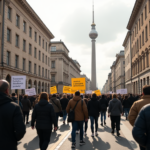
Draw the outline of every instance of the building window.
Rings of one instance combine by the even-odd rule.
[[[37,41],[37,32],[35,32],[35,34],[34,39],[36,43]]]
[[[140,37],[140,50],[141,48],[141,44],[142,46],[141,41],[141,34]]]
[[[49,77],[50,73],[49,75],[49,69],[48,72],[48,80],[50,76]]]
[[[34,64],[34,74],[36,74],[36,64]]]
[[[142,45],[144,45],[144,30],[142,33]]]
[[[41,67],[39,65],[39,77],[41,74]]]
[[[11,42],[11,30],[7,28],[7,42]]]
[[[56,51],[56,46],[52,46],[51,49],[51,51]]]
[[[123,61],[124,66],[125,65],[125,61]]]
[[[39,51],[39,60],[41,60],[41,51]]]
[[[41,36],[39,36],[39,45],[41,45]]]
[[[149,85],[149,77],[147,77],[147,85]]]
[[[29,61],[29,71],[31,74],[31,61]]]
[[[145,6],[145,21],[147,17],[147,6]]]
[[[51,81],[54,82],[55,82],[55,75],[51,75]]]
[[[16,15],[16,25],[18,28],[20,24],[19,21],[20,23],[20,19],[19,15]]]
[[[23,40],[23,51],[26,51],[26,40]]]
[[[43,50],[44,48],[44,39],[43,41]]]
[[[7,57],[6,61],[7,65],[10,65],[10,53],[11,52],[7,51]]]
[[[141,15],[141,25],[143,25],[143,12]]]
[[[29,27],[29,37],[32,37],[32,29],[33,28]]]
[[[27,22],[23,21],[23,32],[26,32],[26,23]]]
[[[37,49],[35,47],[34,49],[34,58],[36,58],[37,53]]]
[[[45,62],[47,65],[47,57],[46,55]]]
[[[16,45],[14,46],[19,47],[19,35],[16,34]]]
[[[140,18],[139,20],[139,31],[140,29]]]
[[[17,55],[15,55],[15,68],[19,68],[18,67],[19,56]]]
[[[0,15],[2,11],[2,0],[0,0]]]
[[[149,53],[147,51],[146,55],[147,65],[147,69],[149,66]]]
[[[44,52],[42,55],[42,61],[44,64]]]
[[[46,52],[47,50],[47,41],[46,43]]]
[[[45,78],[47,78],[47,69],[45,69]]]
[[[50,66],[50,58],[48,58],[48,66]]]
[[[25,71],[25,66],[26,60],[27,59],[23,58],[23,71]]]
[[[12,8],[8,7],[8,10],[7,17],[10,21],[11,19],[11,9]]]
[[[148,32],[147,34],[148,30],[147,32],[147,25],[145,28],[145,39],[147,43],[148,39]]]
[[[55,61],[52,61],[51,66],[51,68],[55,68]]]
[[[42,66],[42,77],[44,77],[44,68]]]
[[[32,55],[32,46],[33,45],[29,44],[29,54]]]

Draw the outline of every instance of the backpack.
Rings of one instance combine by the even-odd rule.
[[[75,116],[75,115],[74,111],[79,101],[78,101],[74,107],[73,110],[72,109],[68,115],[68,122],[74,122]]]

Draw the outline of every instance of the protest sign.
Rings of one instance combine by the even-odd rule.
[[[92,90],[88,90],[87,92],[86,90],[86,94],[92,94]]]
[[[85,78],[72,78],[72,89],[75,90],[86,90],[86,83]]]
[[[101,94],[100,90],[97,90],[93,92],[98,96],[102,95]]]
[[[33,96],[37,94],[36,93],[35,88],[30,88],[32,89],[25,89],[25,94],[29,96]]]
[[[117,94],[127,94],[127,89],[118,89],[117,92]]]
[[[55,86],[51,87],[50,88],[50,94],[56,94],[57,92],[57,87]]]
[[[63,93],[71,93],[71,87],[69,86],[64,86],[63,89]]]
[[[11,89],[26,89],[26,76],[11,76]]]
[[[84,90],[80,90],[81,95],[82,94],[85,94],[85,91]]]

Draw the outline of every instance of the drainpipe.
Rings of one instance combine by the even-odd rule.
[[[3,12],[2,25],[2,37],[1,50],[1,58],[2,72],[2,76],[1,76],[3,79],[3,70],[4,64],[3,60],[4,52],[4,28],[5,22],[4,24],[5,20],[5,0],[3,0]]]

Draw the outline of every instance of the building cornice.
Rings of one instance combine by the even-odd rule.
[[[143,4],[144,0],[136,0],[135,4],[130,17],[127,27],[128,30],[131,30],[133,24],[136,18],[136,16],[137,16],[140,9],[142,6],[142,2]]]
[[[131,34],[131,31],[128,31],[126,35],[125,39],[122,46],[124,46],[124,48]]]
[[[48,39],[53,39],[54,37],[54,36],[51,32],[46,26],[40,18],[28,3],[26,0],[14,0],[19,3],[18,4],[22,5],[22,8],[29,14],[29,18],[30,17],[36,21],[38,26],[40,26],[48,37],[50,38]]]

